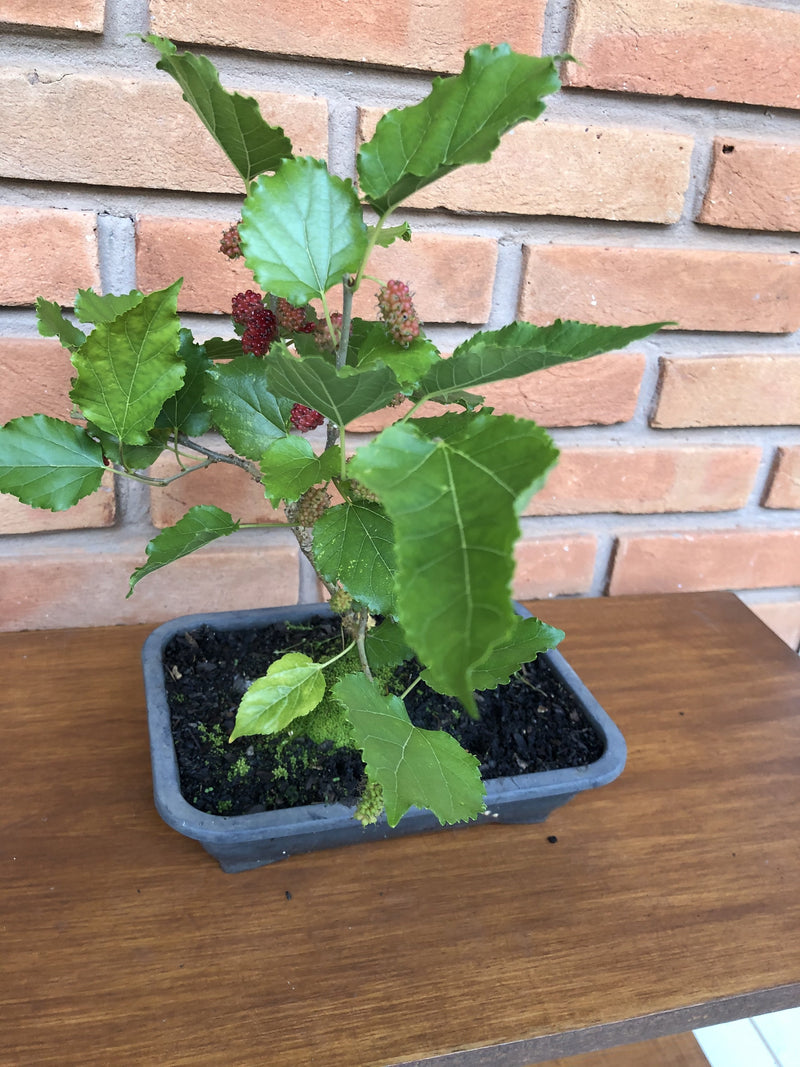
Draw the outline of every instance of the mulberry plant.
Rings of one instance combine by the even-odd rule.
[[[407,222],[389,223],[402,201],[458,167],[488,161],[504,132],[543,113],[543,98],[559,89],[556,57],[535,58],[484,44],[467,52],[461,74],[436,80],[420,103],[387,113],[357,155],[357,182],[331,174],[323,160],[294,154],[289,137],[262,118],[255,100],[224,89],[210,60],[179,51],[167,39],[150,35],[161,69],[169,73],[238,172],[245,188],[240,220],[222,235],[222,254],[244,260],[255,287],[231,296],[235,337],[198,343],[176,315],[181,279],[156,292],[115,295],[80,291],[73,302],[77,324],[46,298],[36,301],[39,332],[59,339],[72,361],[72,421],[37,414],[13,419],[0,429],[0,489],[35,507],[63,511],[97,489],[104,471],[157,486],[218,462],[246,470],[285,517],[341,618],[346,649],[327,663],[288,650],[244,693],[231,737],[306,731],[323,701],[331,736],[348,737],[364,759],[366,790],[356,815],[374,821],[383,806],[391,826],[413,805],[431,810],[443,824],[469,820],[484,810],[484,790],[477,761],[448,734],[414,726],[401,699],[383,687],[387,669],[415,659],[428,686],[461,702],[466,714],[478,715],[475,693],[501,684],[564,635],[544,623],[516,615],[510,595],[520,514],[558,459],[549,434],[531,421],[492,411],[479,392],[487,384],[614,350],[650,334],[664,324],[612,327],[557,320],[543,327],[522,321],[472,335],[444,359],[418,319],[407,280],[377,280],[368,274],[371,251],[413,237]],[[213,503],[196,506],[147,544],[144,561],[131,576],[128,596],[147,575],[241,528],[241,522]],[[383,409],[391,423],[350,456],[346,429],[357,417]],[[179,457],[179,473],[160,480],[147,471],[166,448]],[[353,315],[353,297],[366,286],[369,303],[379,311],[372,320]],[[223,452],[206,435],[212,429],[228,443]]]

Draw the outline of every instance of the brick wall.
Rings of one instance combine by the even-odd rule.
[[[490,387],[492,403],[550,426],[563,454],[561,465],[523,516],[516,591],[523,598],[733,588],[795,648],[800,638],[800,13],[792,0],[514,0],[489,6],[480,0],[321,0],[303,5],[274,0],[266,17],[262,0],[150,0],[0,1],[0,247],[0,421],[36,411],[62,414],[71,372],[65,352],[37,335],[32,303],[39,293],[69,306],[79,286],[115,292],[156,288],[184,274],[183,311],[199,337],[221,332],[232,293],[250,280],[240,267],[215,253],[220,231],[238,216],[238,180],[167,77],[155,70],[153,50],[131,35],[152,29],[212,56],[227,86],[256,95],[268,120],[282,124],[300,151],[325,155],[336,174],[353,175],[355,149],[387,108],[419,100],[433,74],[457,70],[463,49],[486,39],[534,52],[570,51],[581,62],[564,67],[567,88],[550,102],[544,119],[511,132],[488,168],[466,168],[416,196],[407,209],[415,240],[375,253],[373,273],[408,279],[430,331],[445,352],[477,327],[499,327],[517,315],[543,324],[560,315],[606,324],[673,318],[679,325],[627,351]],[[0,495],[0,627],[13,629],[159,620],[184,611],[294,602],[317,594],[280,519],[245,476],[228,468],[209,470],[159,493],[136,483],[108,484],[74,510],[52,516]],[[195,503],[207,501],[268,527],[229,538],[145,580],[126,601],[127,574],[142,561],[145,541]],[[381,424],[370,415],[352,428],[368,434]]]

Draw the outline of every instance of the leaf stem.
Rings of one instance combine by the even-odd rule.
[[[416,686],[422,679],[422,675],[420,673],[416,678],[406,689],[401,695],[399,699],[404,702],[407,696]]]
[[[372,682],[373,678],[366,655],[365,638],[368,619],[369,615],[367,609],[362,609],[360,613],[358,629],[355,641],[360,662],[364,673],[368,680]]]
[[[141,483],[156,487],[164,487],[177,480],[194,471],[206,468],[212,464],[213,460],[208,459],[203,462],[190,467],[184,467],[174,475],[162,478],[155,478],[150,476],[137,474],[123,468],[117,465],[112,465],[112,469],[115,474],[126,477]]]
[[[380,216],[377,223],[370,233],[362,262],[354,281],[352,287],[354,293],[358,290],[362,281],[365,276],[365,269],[370,256],[376,245],[380,232],[391,213],[392,209],[390,207],[384,214]]]

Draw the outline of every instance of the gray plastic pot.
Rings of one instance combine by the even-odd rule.
[[[342,804],[322,804],[229,817],[206,814],[191,806],[181,794],[177,759],[172,736],[164,678],[163,651],[174,635],[206,625],[218,631],[234,631],[282,621],[301,621],[315,614],[330,615],[330,609],[321,603],[279,608],[187,615],[161,625],[146,640],[142,655],[147,704],[155,805],[165,822],[180,833],[200,842],[226,872],[236,872],[276,862],[289,856],[332,847],[445,829],[429,811],[412,808],[394,828],[389,827],[384,816],[375,824],[364,828],[353,817],[355,807]],[[546,653],[550,666],[576,698],[604,741],[604,755],[588,766],[525,774],[486,781],[486,811],[476,822],[538,823],[578,793],[607,784],[620,775],[626,762],[626,745],[619,730],[558,651]],[[516,611],[525,616],[530,614],[519,604]]]

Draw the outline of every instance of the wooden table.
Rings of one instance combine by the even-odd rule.
[[[216,1066],[351,1067],[420,1063],[433,1067],[514,1067],[800,1004],[800,660],[732,595],[715,593],[534,604],[545,619],[568,630],[564,652],[627,736],[629,764],[618,782],[571,802],[541,825],[476,827],[313,854],[238,875],[225,875],[200,847],[164,826],[152,804],[139,650],[147,627],[5,634],[0,639],[3,758],[0,1061],[4,1067]]]

